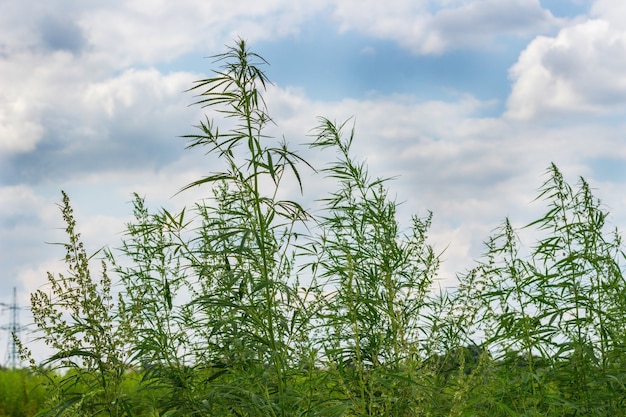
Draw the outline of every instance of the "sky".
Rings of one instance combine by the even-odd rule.
[[[236,2],[136,0],[55,0],[45,1],[0,0],[0,303],[10,304],[14,286],[20,307],[29,305],[29,293],[46,285],[46,272],[64,272],[62,248],[49,244],[65,239],[59,207],[62,189],[69,194],[86,248],[92,252],[106,245],[117,247],[132,213],[132,192],[144,196],[150,208],[179,209],[210,193],[206,188],[175,195],[182,186],[211,172],[210,161],[200,152],[187,151],[181,135],[192,133],[204,113],[187,90],[195,80],[206,78],[216,67],[208,57],[221,53],[239,37],[270,63],[264,70],[273,83],[264,95],[276,125],[275,132],[303,156],[320,165],[329,162],[304,146],[321,116],[340,122],[349,119],[355,129],[354,156],[367,161],[371,175],[396,178],[389,183],[390,193],[400,203],[400,219],[434,212],[430,243],[443,253],[439,284],[453,287],[456,274],[471,268],[484,250],[483,243],[507,216],[515,226],[523,226],[546,210],[541,201],[533,202],[551,163],[555,163],[573,185],[583,176],[609,211],[611,226],[626,229],[626,3],[622,0],[375,0],[241,0]],[[324,195],[319,177],[309,171],[303,176],[304,196],[298,198],[312,203]],[[7,331],[0,332],[0,361],[6,357]],[[0,325],[9,324],[9,310],[0,311]],[[30,322],[27,309],[20,310],[21,325]]]

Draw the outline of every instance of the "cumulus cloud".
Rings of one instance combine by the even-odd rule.
[[[543,174],[552,162],[556,163],[574,184],[578,175],[586,176],[595,185],[590,159],[611,157],[621,147],[623,126],[610,126],[594,123],[548,126],[528,121],[509,118],[486,118],[477,116],[494,103],[463,95],[447,101],[440,100],[424,101],[409,95],[390,95],[361,100],[317,101],[309,99],[303,90],[274,88],[267,94],[268,103],[280,130],[292,144],[303,135],[303,130],[315,126],[315,114],[342,121],[353,115],[356,134],[352,150],[357,158],[367,160],[372,176],[398,177],[390,183],[391,195],[404,202],[399,213],[405,221],[412,214],[422,214],[431,209],[436,216],[431,236],[439,249],[447,248],[442,274],[452,284],[455,274],[471,266],[470,260],[479,256],[483,250],[482,243],[507,215],[515,225],[522,226],[540,215],[544,208],[540,202],[531,204],[545,178]],[[305,192],[312,192],[315,198],[321,198],[334,184],[317,179],[305,182]],[[319,168],[333,156],[302,152]],[[352,128],[352,119],[345,128]],[[593,137],[593,147],[588,146]]]
[[[366,1],[343,1],[337,5],[333,16],[340,22],[341,30],[354,30],[367,33],[380,38],[393,40],[419,54],[439,54],[451,49],[458,49],[467,47],[483,48],[492,46],[496,38],[503,36],[516,36],[527,37],[538,32],[548,32],[562,23],[547,10],[542,8],[538,0],[511,0],[504,2],[500,0],[456,1],[438,1],[440,7],[436,12],[432,12],[428,2],[398,1],[381,3],[375,0]]]
[[[2,140],[5,159],[2,169],[4,181],[8,183],[51,181],[63,181],[79,172],[100,172],[131,167],[136,169],[141,165],[154,166],[165,161],[178,148],[180,141],[176,139],[191,123],[197,121],[198,111],[186,107],[192,99],[183,93],[197,77],[190,73],[177,72],[164,75],[155,69],[131,70],[99,80],[92,80],[83,72],[88,70],[88,65],[79,71],[74,80],[67,78],[63,66],[52,65],[45,70],[47,74],[33,81],[24,81],[16,77],[15,84],[23,84],[22,96],[25,103],[43,103],[38,113],[4,118],[5,124],[0,117],[0,126],[6,130],[13,128],[13,134],[5,137],[14,141]],[[46,122],[45,133],[40,125],[33,125],[37,115]],[[30,129],[30,136],[24,135]],[[22,121],[32,121],[30,125]]]
[[[149,68],[150,64],[167,62],[192,50],[202,50],[197,54],[210,54],[213,47],[220,47],[238,35],[254,40],[283,36],[297,31],[301,20],[323,7],[324,3],[305,6],[282,0],[268,2],[246,1],[230,4],[188,0],[175,3],[162,2],[158,5],[147,1],[79,2],[72,0],[60,0],[50,3],[8,2],[0,15],[0,78],[3,82],[0,98],[0,157],[8,161],[2,168],[11,180],[20,175],[11,172],[11,158],[17,157],[21,165],[42,166],[32,152],[41,147],[59,150],[68,142],[79,136],[83,138],[82,145],[97,136],[118,135],[112,139],[129,140],[118,132],[111,132],[104,122],[117,110],[116,117],[136,126],[147,121],[145,114],[159,110],[166,115],[173,105],[181,107],[181,92],[190,86],[190,75],[158,74]],[[165,127],[167,119],[157,118]],[[144,69],[132,69],[143,64]]]
[[[37,53],[63,50],[74,53],[78,53],[87,46],[88,41],[84,29],[80,23],[81,16],[96,6],[95,2],[88,3],[77,0],[57,0],[46,2],[29,2],[9,1],[3,2],[0,17],[0,50],[4,51],[5,57],[25,52]]]
[[[41,141],[45,133],[44,125],[49,121],[48,117],[52,112],[60,110],[59,105],[75,92],[79,84],[84,80],[86,68],[81,65],[77,65],[72,55],[64,51],[58,51],[48,55],[45,60],[35,54],[26,52],[13,55],[5,60],[0,59],[0,78],[3,82],[0,100],[0,153],[4,158],[17,154],[33,151]]]
[[[594,0],[590,11],[590,15],[607,21],[614,27],[620,29],[626,29],[626,2],[619,0]]]
[[[53,16],[46,16],[37,24],[41,31],[42,43],[51,50],[63,50],[74,53],[80,53],[86,47],[87,42],[82,29],[73,21],[66,16],[61,17]]]
[[[326,1],[299,3],[283,0],[264,1],[246,0],[233,3],[182,0],[175,3],[138,0],[133,1],[83,2],[72,0],[57,0],[53,2],[9,2],[4,5],[0,17],[0,59],[12,60],[23,54],[34,56],[42,62],[48,59],[48,54],[60,51],[86,55],[87,60],[98,63],[98,70],[122,70],[138,64],[148,66],[158,63],[169,62],[192,51],[208,55],[239,36],[252,42],[264,39],[272,39],[297,33],[303,21],[326,7]]]
[[[123,67],[131,63],[152,64],[156,62],[166,62],[194,50],[212,51],[238,37],[253,41],[275,38],[297,33],[303,20],[324,7],[325,2],[296,3],[286,0],[275,0],[260,2],[253,0],[240,1],[235,3],[221,2],[198,2],[194,0],[186,0],[175,2],[160,2],[157,6],[151,1],[113,1],[102,7],[96,7],[81,18],[81,25],[88,29],[89,41],[100,54],[105,50],[109,65]]]
[[[623,110],[626,99],[626,32],[605,19],[593,19],[562,29],[556,37],[538,37],[524,50],[510,72],[513,82],[512,91],[507,104],[507,116],[524,119],[567,114],[600,113],[610,113]]]
[[[44,130],[37,116],[37,110],[33,108],[33,104],[21,97],[4,97],[0,95],[0,157],[18,153],[32,151],[42,138]]]
[[[164,74],[153,68],[143,70],[131,69],[125,71],[117,76],[88,84],[81,94],[80,98],[84,107],[92,117],[104,116],[108,120],[127,116],[132,113],[133,122],[144,127],[148,119],[153,120],[155,111],[167,113],[182,105],[183,92],[191,86],[194,79],[199,78],[199,75],[183,72]]]
[[[0,187],[0,199],[3,203],[0,209],[1,216],[0,229],[0,259],[6,279],[0,280],[0,294],[8,294],[11,286],[16,284],[15,280],[9,279],[19,275],[19,271],[28,265],[35,264],[47,256],[42,256],[46,251],[44,247],[44,241],[49,241],[52,225],[57,223],[53,221],[58,212],[49,199],[36,193],[33,189],[24,185]]]

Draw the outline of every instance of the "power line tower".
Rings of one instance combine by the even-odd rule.
[[[7,357],[6,364],[12,369],[16,369],[21,362],[18,349],[13,336],[14,335],[18,336],[21,330],[21,326],[19,322],[19,308],[17,304],[16,287],[13,287],[13,299],[11,304],[0,303],[1,306],[10,311],[10,323],[0,328],[4,330],[8,330],[7,351]]]

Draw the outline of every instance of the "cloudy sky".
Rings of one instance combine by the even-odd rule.
[[[118,244],[131,211],[131,192],[145,196],[150,207],[176,209],[209,192],[202,189],[172,197],[185,184],[211,171],[209,161],[200,153],[184,150],[185,142],[178,136],[190,133],[203,114],[185,90],[215,67],[207,57],[221,52],[239,36],[272,64],[265,69],[273,83],[265,96],[277,126],[275,131],[306,157],[322,161],[303,146],[319,115],[341,121],[353,116],[356,130],[354,155],[368,161],[373,176],[398,176],[389,186],[401,204],[401,217],[434,211],[431,243],[444,252],[441,282],[449,284],[482,253],[482,243],[506,216],[520,226],[542,211],[542,203],[532,203],[549,164],[554,161],[574,184],[580,175],[589,181],[610,212],[612,225],[626,229],[626,2],[620,0],[321,0],[312,1],[274,0],[205,1],[115,0],[100,1],[58,0],[45,1],[0,0],[0,302],[11,303],[12,288],[16,286],[20,305],[28,305],[28,293],[44,285],[47,271],[63,271],[61,248],[44,243],[64,240],[58,206],[61,189],[69,193],[88,250]],[[305,201],[319,197],[318,180],[312,173],[305,173]],[[7,335],[1,332],[0,353],[4,361]],[[0,313],[0,326],[9,322],[9,312]],[[28,312],[21,311],[21,322],[28,323]]]

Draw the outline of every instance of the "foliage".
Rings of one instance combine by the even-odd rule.
[[[582,177],[576,190],[566,183],[557,167],[553,164],[548,171],[548,179],[541,188],[539,197],[547,200],[549,210],[544,216],[530,223],[525,229],[534,228],[540,237],[527,258],[520,255],[521,244],[508,218],[487,243],[486,259],[462,278],[458,302],[463,305],[472,299],[468,324],[486,335],[485,344],[501,363],[497,371],[510,376],[512,366],[520,376],[507,381],[509,397],[499,399],[518,406],[517,411],[526,415],[546,415],[554,412],[590,415],[618,415],[624,408],[624,343],[626,288],[621,264],[624,256],[618,231],[604,232],[607,213],[602,211],[600,202],[593,197],[589,184]]]
[[[315,132],[313,147],[337,149],[339,160],[323,170],[328,176],[339,181],[340,188],[325,200],[325,213],[320,220],[320,235],[313,238],[307,249],[314,259],[310,266],[323,281],[316,283],[325,290],[318,299],[321,331],[316,341],[322,352],[322,365],[328,369],[336,389],[345,400],[346,407],[358,415],[402,415],[425,399],[417,390],[418,379],[415,358],[419,353],[420,336],[425,336],[420,318],[431,302],[427,297],[438,266],[438,260],[432,248],[426,244],[426,232],[430,225],[431,218],[413,218],[413,227],[402,235],[396,217],[396,203],[388,199],[384,179],[370,179],[364,164],[355,162],[349,154],[354,131],[347,140],[342,139],[341,129],[325,118]]]
[[[507,219],[486,243],[486,253],[473,269],[460,276],[456,292],[433,291],[440,259],[427,240],[433,215],[412,217],[409,228],[398,223],[397,203],[388,196],[387,179],[371,178],[365,165],[351,157],[354,130],[346,138],[345,125],[321,118],[309,145],[312,152],[335,151],[337,160],[318,170],[338,186],[321,201],[322,208],[313,215],[299,201],[282,199],[283,188],[295,184],[303,191],[301,170],[313,168],[284,141],[269,137],[266,129],[272,122],[262,95],[269,81],[260,67],[266,62],[240,41],[215,59],[221,66],[211,77],[197,82],[190,90],[198,93],[196,104],[215,110],[231,127],[224,132],[209,118],[200,123],[197,133],[185,136],[191,148],[203,148],[223,165],[181,189],[210,186],[210,196],[178,212],[150,211],[141,197],[134,195],[134,217],[119,250],[105,250],[99,280],[92,279],[89,257],[80,242],[68,197],[64,194],[61,209],[70,242],[64,244],[69,273],[48,276],[50,293],[41,290],[32,295],[33,314],[42,339],[56,352],[41,367],[31,360],[31,369],[45,377],[50,402],[42,415],[229,416],[527,416],[624,416],[626,304],[621,240],[617,231],[605,232],[606,215],[583,178],[576,190],[566,183],[556,166],[551,166],[538,198],[547,201],[548,213],[519,231]],[[535,245],[523,245],[520,233],[538,239]],[[113,286],[109,273],[118,277]]]
[[[75,228],[76,224],[68,196],[64,193],[60,207],[69,241],[62,244],[66,252],[65,261],[68,266],[68,273],[55,275],[48,272],[49,293],[41,289],[31,295],[31,309],[35,323],[40,332],[39,339],[56,352],[40,366],[36,365],[25,346],[19,345],[23,355],[29,359],[32,371],[46,376],[55,403],[49,413],[61,414],[66,410],[73,410],[82,414],[93,415],[104,412],[112,416],[122,415],[129,406],[120,389],[128,359],[127,348],[132,339],[132,329],[116,319],[114,298],[106,265],[103,261],[100,280],[94,280],[90,271],[90,260]],[[63,378],[57,378],[56,369],[69,373]],[[77,384],[84,386],[86,390],[74,390]]]
[[[33,415],[45,406],[45,398],[46,392],[42,385],[44,379],[25,370],[18,370],[0,369],[0,416],[15,417],[27,417]]]

